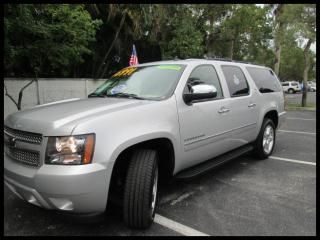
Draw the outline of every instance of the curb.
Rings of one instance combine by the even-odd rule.
[[[288,107],[284,109],[287,111],[316,111],[316,108],[301,107]]]

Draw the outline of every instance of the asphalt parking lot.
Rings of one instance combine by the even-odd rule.
[[[187,181],[177,181],[160,187],[161,196],[157,212],[156,221],[148,230],[141,231],[128,229],[121,220],[120,208],[109,208],[105,217],[102,221],[87,223],[66,217],[55,212],[44,210],[24,202],[10,192],[5,185],[4,194],[4,235],[118,235],[122,236],[135,235],[180,235],[203,234],[216,236],[283,235],[302,235],[309,236],[316,235],[316,112],[308,111],[289,111],[287,115],[287,119],[277,133],[277,143],[272,157],[266,160],[260,161],[256,160],[249,155],[245,155],[230,162],[195,179]]]

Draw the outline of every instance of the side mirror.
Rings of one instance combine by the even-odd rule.
[[[195,100],[200,100],[214,98],[217,96],[217,90],[214,86],[205,84],[198,84],[200,85],[195,85],[191,87],[191,93],[189,93],[183,94],[183,98],[186,104],[190,104],[191,103]]]

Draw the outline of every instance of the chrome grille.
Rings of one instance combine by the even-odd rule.
[[[10,128],[5,126],[4,129],[4,134],[8,135],[7,136],[15,138],[17,140],[29,143],[36,144],[40,145],[42,141],[42,135],[40,134],[27,132]]]
[[[40,165],[40,153],[36,151],[34,151],[19,149],[7,147],[5,149],[7,155],[12,158],[12,159],[24,164],[35,167],[39,167]]]

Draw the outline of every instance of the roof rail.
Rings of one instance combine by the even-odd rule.
[[[231,61],[233,60],[229,58],[225,58],[211,57],[206,57],[203,59],[210,60],[225,61],[233,62]]]
[[[261,66],[265,66],[260,64],[259,64],[251,62],[244,61],[240,60],[233,60],[229,58],[218,58],[214,57],[214,58],[209,57],[205,57],[206,60],[210,60],[225,61],[239,63],[249,64]]]
[[[203,58],[194,58],[180,59],[176,56],[175,58],[167,59],[163,59],[166,60],[175,60],[173,61],[182,60],[208,60],[223,61],[228,62],[241,63],[255,65],[260,66],[264,66],[265,68],[265,65],[255,63],[251,62],[244,61],[240,60],[233,60],[230,58],[211,57],[204,56]]]

